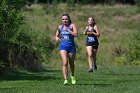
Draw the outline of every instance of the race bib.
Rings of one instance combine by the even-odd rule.
[[[88,42],[94,42],[95,41],[94,37],[88,37]]]
[[[66,36],[63,36],[64,41],[65,40],[69,40],[69,36],[68,35],[64,35]]]

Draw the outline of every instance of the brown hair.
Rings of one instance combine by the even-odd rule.
[[[69,14],[65,13],[61,15],[63,16],[67,16],[70,24],[73,22],[71,20]]]
[[[97,24],[96,23],[94,17],[90,16],[87,18],[92,18],[93,20],[93,25]]]

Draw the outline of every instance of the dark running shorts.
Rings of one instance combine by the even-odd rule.
[[[98,45],[85,45],[88,46],[92,46],[94,50],[95,49],[98,49]]]

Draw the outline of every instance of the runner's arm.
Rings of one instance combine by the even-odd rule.
[[[68,33],[69,31],[73,36],[77,37],[78,35],[78,30],[76,26],[74,25],[76,24],[71,24],[72,28],[72,30],[68,30],[67,28]]]
[[[56,32],[55,39],[58,43],[61,39],[60,38],[60,26],[58,26],[58,28]]]
[[[100,33],[98,28],[96,24],[94,27],[94,30],[97,32],[93,32],[91,33],[98,37],[100,36]]]
[[[87,35],[88,26],[87,26],[83,33],[85,35]]]

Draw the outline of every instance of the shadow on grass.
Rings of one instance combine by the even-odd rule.
[[[126,73],[110,73],[106,75],[110,75],[123,76],[132,76],[137,75],[135,76],[140,76],[140,74],[138,72],[137,74],[133,73],[128,73],[130,74]]]
[[[41,70],[43,71],[34,72],[22,71],[18,72],[20,71],[16,72],[18,71],[13,71],[7,74],[2,76],[1,78],[0,76],[0,81],[7,80],[40,80],[38,81],[47,80],[53,80],[62,79],[54,76],[57,76],[55,74],[58,72],[60,72],[60,70]]]
[[[112,84],[76,84],[78,85],[91,86],[91,85],[95,86],[99,87],[97,86],[101,87],[105,87],[112,86]]]

